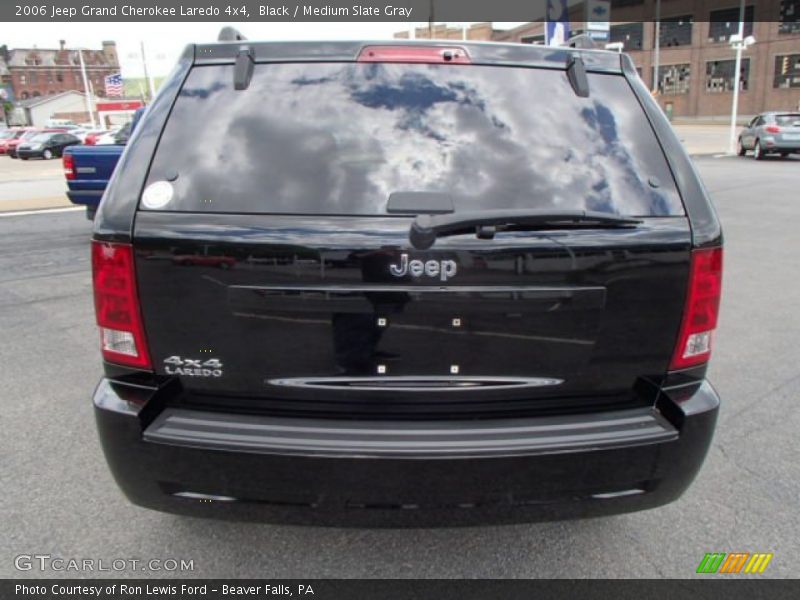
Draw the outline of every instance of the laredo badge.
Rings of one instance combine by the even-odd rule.
[[[207,359],[199,358],[201,359],[182,358],[176,355],[173,355],[163,361],[165,365],[165,370],[168,375],[179,375],[193,377],[221,377],[223,374],[223,364],[216,358]]]

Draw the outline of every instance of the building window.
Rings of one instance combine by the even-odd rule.
[[[38,82],[38,73],[34,72],[31,72],[30,75],[30,80],[31,84],[37,84]]]
[[[672,17],[667,19],[663,19],[660,24],[660,34],[659,38],[661,47],[669,47],[691,45],[692,39],[692,32],[693,18],[690,14],[678,17]]]
[[[775,59],[775,74],[773,88],[800,88],[800,54],[793,54],[791,55],[778,55]]]
[[[633,50],[641,50],[643,46],[643,22],[629,23],[610,26],[610,42],[620,42],[624,44],[624,50],[628,51]]]
[[[63,82],[64,78],[62,73],[61,72],[57,72],[59,73],[56,73],[56,80],[59,82]]]
[[[785,34],[800,33],[800,0],[781,0],[779,10],[779,34]]]
[[[663,95],[669,95],[686,94],[689,92],[690,78],[690,64],[672,65],[660,66],[659,70],[658,85],[658,91]]]
[[[709,32],[709,42],[727,42],[732,34],[738,34],[740,13],[739,8],[730,8],[721,10],[711,11],[710,15]],[[745,10],[744,27],[744,37],[752,35],[753,31],[753,22],[754,6],[746,6]]]
[[[539,35],[535,35],[525,36],[520,39],[520,43],[526,44],[543,45],[545,42],[545,37],[544,33]]]
[[[25,64],[31,66],[37,66],[41,65],[41,59],[37,56],[33,55],[29,55],[25,60]]]
[[[734,88],[735,72],[735,60],[721,60],[719,61],[710,61],[706,63],[706,91],[710,93],[732,92]],[[748,90],[750,58],[743,58],[741,63],[740,72],[740,91]]]
[[[27,91],[23,91],[21,94],[21,99],[23,99],[24,100],[29,98],[29,94]]]
[[[27,78],[26,74],[20,74],[19,79],[19,83],[22,85],[26,85],[27,83]]]

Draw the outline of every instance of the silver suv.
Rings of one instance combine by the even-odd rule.
[[[739,135],[737,150],[739,156],[745,156],[748,150],[752,150],[755,160],[762,160],[768,153],[779,153],[783,158],[792,153],[800,153],[800,113],[776,112],[767,112],[754,117]]]

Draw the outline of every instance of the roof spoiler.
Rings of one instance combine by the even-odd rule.
[[[221,29],[216,41],[223,42],[246,41],[247,39],[242,33],[235,28],[230,26],[226,26]]]

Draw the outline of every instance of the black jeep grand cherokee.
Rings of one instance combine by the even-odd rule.
[[[720,399],[705,378],[719,306],[722,260],[721,226],[688,157],[626,55],[586,49],[467,43],[253,43],[231,35],[232,41],[188,47],[127,146],[98,212],[93,237],[94,291],[106,375],[93,396],[105,456],[121,489],[137,505],[178,513],[307,523],[424,525],[522,521],[610,514],[656,507],[678,498],[699,470],[713,434]]]

